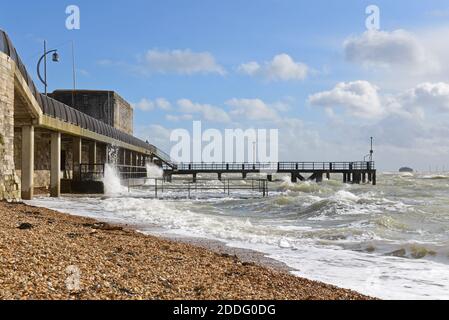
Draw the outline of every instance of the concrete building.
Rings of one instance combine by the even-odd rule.
[[[113,91],[95,90],[57,90],[48,95],[58,101],[59,101],[80,111],[122,131],[129,134],[133,134],[133,107],[117,93]]]
[[[107,108],[108,114],[95,114],[95,108],[78,109],[39,93],[33,81],[29,75],[10,39],[6,33],[0,30],[0,200],[14,201],[32,199],[36,186],[48,189],[52,197],[58,197],[61,192],[61,183],[62,179],[76,180],[78,169],[84,164],[90,165],[109,162],[110,150],[114,150],[116,155],[115,163],[126,166],[144,167],[145,163],[156,159],[166,163],[171,160],[155,147],[132,136],[132,109],[116,94],[108,93],[114,101]],[[89,112],[91,116],[81,111]]]

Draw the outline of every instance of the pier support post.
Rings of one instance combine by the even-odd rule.
[[[21,196],[23,200],[32,200],[34,193],[34,126],[23,126],[22,129],[22,156],[21,179]]]
[[[366,181],[366,173],[364,173],[366,172],[362,173],[362,183],[364,183],[365,185]]]
[[[267,180],[270,182],[274,181],[273,180],[273,175],[267,175]]]
[[[82,160],[82,139],[79,137],[74,137],[72,141],[73,159],[73,176],[74,180],[78,180],[82,177],[79,176],[80,170],[79,165],[81,164]]]
[[[197,181],[197,175],[195,172],[193,175],[193,183],[196,183]]]
[[[353,173],[353,183],[358,184],[360,184],[361,180],[361,173],[360,173],[356,172],[358,173]]]
[[[222,173],[218,173],[218,180],[221,181],[222,181]]]
[[[343,173],[343,183],[346,184],[347,182],[347,173]]]
[[[171,174],[167,174],[166,176],[165,174],[165,180],[169,183],[173,182],[172,181],[172,175]]]
[[[61,132],[53,132],[51,135],[51,161],[50,184],[50,191],[51,197],[60,197],[60,191],[61,169]]]
[[[242,173],[242,178],[245,180],[247,177],[247,173],[245,172]]]
[[[298,182],[298,178],[296,173],[291,173],[291,181],[292,183],[296,183]]]
[[[326,175],[326,179],[329,180],[330,180],[330,172],[327,172]]]
[[[372,176],[372,182],[373,186],[377,185],[377,179],[376,172],[374,172]]]
[[[125,155],[127,154],[126,149],[123,149],[122,152],[123,159],[122,164],[123,165],[125,166],[127,164],[126,161],[127,156]]]
[[[95,170],[95,168],[94,164],[98,163],[97,162],[97,146],[96,141],[94,141],[90,143],[89,148],[89,163],[91,164],[90,168],[91,172],[93,170]]]
[[[317,173],[316,176],[316,181],[317,183],[321,183],[323,180],[323,173]]]

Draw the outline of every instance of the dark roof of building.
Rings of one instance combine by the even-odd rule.
[[[111,90],[104,90],[80,89],[75,89],[77,90],[69,89],[57,89],[52,92],[52,94],[63,93],[73,93],[71,92],[80,93],[87,93],[85,94],[92,93],[102,93],[119,94],[115,91]]]
[[[146,149],[153,153],[162,160],[170,163],[170,159],[167,155],[157,148],[133,136],[119,130],[103,122],[85,114],[58,101],[42,94],[38,91],[33,81],[29,75],[9,37],[3,30],[0,30],[0,50],[10,57],[17,65],[31,92],[45,115],[64,121],[88,130],[138,147]]]

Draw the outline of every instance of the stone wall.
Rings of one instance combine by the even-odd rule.
[[[73,92],[69,90],[57,90],[48,95],[65,104],[73,107],[82,112],[129,134],[133,135],[133,109],[131,105],[119,95],[113,91],[79,90]]]
[[[35,128],[35,139],[34,156],[35,160],[34,171],[34,188],[44,188],[49,189],[50,183],[51,155],[50,145],[51,141],[51,132],[47,130]],[[73,148],[72,137],[67,136],[63,136],[61,147],[61,154],[62,172],[61,177],[65,179],[71,179],[73,174]],[[21,151],[22,139],[21,128],[15,128],[14,135],[14,157],[16,173],[19,178],[21,177],[21,170],[22,156]],[[106,156],[105,145],[97,143],[97,163],[106,163]],[[84,141],[82,143],[82,163],[90,163],[89,158],[89,146],[90,142]]]
[[[114,93],[114,122],[113,126],[118,129],[131,135],[133,134],[133,109],[131,105],[120,96],[116,93]]]
[[[20,181],[15,171],[14,160],[14,67],[14,63],[4,54],[0,52],[0,200],[16,201],[20,200]]]
[[[50,144],[51,140],[50,131],[35,129],[34,160],[35,161],[34,168],[34,188],[49,188],[50,182],[50,167],[51,163],[50,152]],[[22,153],[21,154],[22,137],[21,128],[15,128],[14,135],[14,154],[15,168],[18,176],[21,177]]]

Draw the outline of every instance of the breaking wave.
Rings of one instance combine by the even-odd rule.
[[[377,187],[365,185],[346,185],[336,180],[323,181],[320,185],[309,181],[292,184],[288,176],[273,184],[268,198],[250,198],[244,193],[194,200],[182,199],[173,195],[173,199],[154,200],[141,193],[128,194],[111,173],[105,176],[108,196],[103,198],[62,198],[57,200],[41,198],[29,203],[71,213],[130,224],[144,232],[191,237],[203,237],[222,241],[232,246],[257,250],[287,264],[295,270],[295,274],[349,288],[382,298],[408,299],[449,298],[449,206],[447,176],[402,175],[396,174],[380,175]]]

